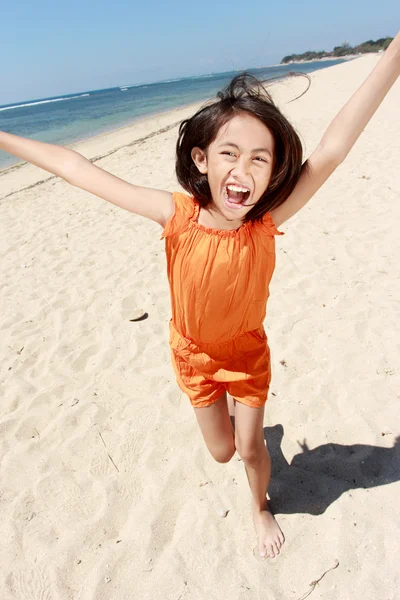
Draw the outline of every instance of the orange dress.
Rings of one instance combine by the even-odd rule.
[[[269,285],[275,266],[275,235],[280,234],[274,224],[270,213],[265,214],[261,222],[246,222],[238,230],[223,230],[208,228],[198,223],[200,205],[191,197],[181,193],[173,193],[175,212],[167,223],[162,236],[165,241],[172,310],[172,319],[170,323],[170,341],[172,360],[179,387],[188,395],[193,406],[197,408],[211,405],[227,390],[238,401],[253,407],[262,407],[266,402],[271,376],[270,353],[263,324],[266,314],[266,305],[269,295]]]

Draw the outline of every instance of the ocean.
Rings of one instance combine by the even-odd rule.
[[[66,145],[128,125],[142,118],[212,97],[232,79],[239,71],[226,72],[150,83],[137,84],[84,92],[49,98],[44,98],[0,106],[0,130],[45,142]],[[282,77],[292,71],[308,73],[343,62],[343,58],[337,60],[321,61],[274,66],[247,70],[252,74],[263,80],[274,77]],[[0,150],[0,170],[22,162]]]

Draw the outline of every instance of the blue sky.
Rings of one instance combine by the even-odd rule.
[[[3,4],[1,11],[2,30],[1,35],[2,59],[1,72],[0,105],[25,100],[59,95],[126,84],[161,80],[169,78],[276,64],[284,55],[312,50],[330,50],[344,41],[354,45],[363,41],[395,34],[400,27],[400,1],[338,0],[327,2],[323,0],[282,1],[254,0],[203,0],[196,2],[187,0],[149,1],[72,0],[58,3],[48,0],[21,0]]]

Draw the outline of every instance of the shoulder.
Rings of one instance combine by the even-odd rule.
[[[196,206],[196,202],[193,197],[181,192],[174,192],[172,195],[172,202],[168,217],[165,222],[164,229],[161,237],[164,238],[168,237],[182,230],[193,216]]]
[[[177,212],[187,216],[189,219],[193,215],[196,204],[196,202],[193,197],[181,192],[174,192],[172,195],[174,206],[174,212]]]
[[[260,230],[264,233],[270,236],[280,235],[284,235],[284,233],[278,230],[277,226],[275,224],[273,214],[273,210],[272,212],[268,212],[263,215],[262,219],[258,222]]]

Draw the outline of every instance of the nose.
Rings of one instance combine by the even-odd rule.
[[[232,170],[231,173],[239,177],[242,177],[247,175],[249,169],[248,162],[245,156],[242,155],[236,160]]]

